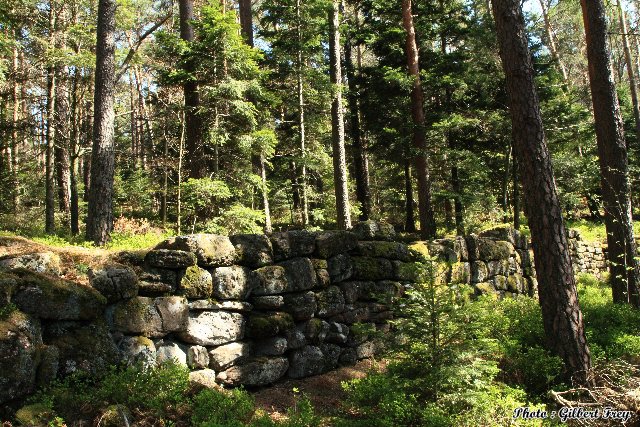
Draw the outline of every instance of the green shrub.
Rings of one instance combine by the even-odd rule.
[[[251,420],[255,411],[255,405],[252,396],[242,389],[235,389],[227,392],[222,392],[215,390],[205,390],[201,392],[194,398],[193,405],[193,412],[191,421],[194,426],[210,427],[217,426],[243,426],[248,424]]]

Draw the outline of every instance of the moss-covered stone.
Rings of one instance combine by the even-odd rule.
[[[137,275],[132,268],[121,264],[109,264],[97,270],[89,270],[89,278],[91,286],[100,292],[107,300],[110,303],[116,302],[122,299],[132,298],[138,294],[139,283]]]
[[[314,269],[318,270],[319,269],[327,269],[328,267],[328,263],[326,259],[312,258],[311,261]]]
[[[368,240],[392,240],[396,234],[393,225],[386,223],[369,220],[359,222],[354,225],[352,232],[356,235],[358,239],[363,241]]]
[[[319,317],[328,317],[336,315],[344,311],[345,307],[345,300],[341,289],[337,286],[330,286],[325,290],[317,294],[317,306],[316,315]]]
[[[315,252],[318,257],[327,259],[338,254],[350,251],[350,250],[355,248],[357,244],[357,238],[355,234],[349,231],[339,230],[334,231],[325,231],[317,235],[316,240],[316,250]]]
[[[371,281],[389,279],[393,278],[394,269],[390,261],[384,258],[362,257],[352,257],[352,260],[354,269],[353,278],[357,280]]]
[[[359,242],[357,248],[358,253],[363,256],[387,258],[391,260],[410,261],[410,254],[408,246],[403,243],[383,241],[366,241],[362,242]]]
[[[22,397],[34,391],[37,369],[40,359],[40,350],[42,346],[41,328],[39,320],[19,311],[13,310],[6,319],[0,322],[0,404]]]
[[[162,328],[162,320],[157,310],[153,299],[146,297],[136,297],[118,304],[114,307],[112,316],[114,328],[119,331],[128,334],[144,335],[150,337],[157,337],[165,334]]]
[[[311,255],[315,249],[315,240],[316,234],[306,230],[293,230],[291,231],[273,233],[270,237],[273,249],[274,259],[276,261],[280,261],[291,258],[298,257],[303,257]]]
[[[450,284],[469,284],[471,281],[471,270],[469,262],[458,262],[451,265],[451,275]]]
[[[260,279],[258,275],[246,267],[239,266],[235,266],[216,267],[213,272],[213,296],[218,299],[229,300],[229,299],[242,300],[246,299],[254,289],[260,285]]]
[[[175,269],[186,268],[196,264],[196,257],[194,253],[188,251],[173,249],[155,249],[150,251],[146,254],[145,261],[146,264],[152,267]]]
[[[40,358],[40,362],[37,369],[36,384],[40,387],[44,387],[48,385],[56,379],[58,374],[60,362],[60,351],[55,345],[43,345],[39,350]]]
[[[294,326],[294,322],[293,318],[289,313],[281,312],[270,312],[272,313],[259,314],[250,316],[247,323],[246,332],[246,336],[253,338],[263,338],[275,336],[283,333]]]
[[[228,237],[224,236],[209,234],[197,234],[193,235],[179,236],[165,240],[156,246],[155,249],[162,249],[179,250],[193,253],[197,258],[198,265],[205,267],[215,267],[232,265],[237,257],[235,248]]]
[[[477,294],[484,295],[493,295],[497,297],[499,294],[491,283],[487,282],[483,282],[479,283],[476,283],[474,286]]]
[[[59,256],[52,252],[44,252],[14,256],[6,256],[0,258],[0,270],[25,269],[37,273],[44,273],[52,275],[59,275],[60,271],[61,261]]]
[[[187,268],[181,278],[178,292],[185,297],[191,299],[207,298],[211,297],[213,290],[213,279],[211,273],[204,269],[194,265]]]
[[[236,250],[238,263],[253,268],[258,268],[273,263],[273,251],[271,242],[267,236],[263,234],[242,234],[229,237]]]
[[[515,251],[514,245],[506,241],[498,241],[486,238],[478,238],[478,245],[479,259],[487,261],[494,260],[507,260]]]
[[[507,287],[508,291],[515,293],[525,293],[525,281],[520,274],[514,274],[507,277]]]
[[[48,405],[44,403],[35,403],[24,406],[17,411],[15,415],[15,418],[19,425],[26,426],[41,426],[48,425],[48,422],[54,417],[54,413]]]
[[[47,343],[58,348],[59,352],[59,368],[62,374],[67,375],[79,371],[95,375],[106,372],[109,367],[118,363],[120,355],[105,323],[100,321],[87,324],[83,322],[67,321],[49,323],[44,329],[44,338]]]
[[[431,258],[429,251],[427,242],[423,241],[416,241],[408,244],[408,249],[410,257],[410,261],[419,262],[429,262]]]
[[[13,275],[17,277],[17,284],[11,301],[23,311],[43,319],[62,320],[88,320],[96,318],[103,312],[106,302],[106,298],[93,288],[59,278],[33,272],[22,269],[12,271]]]

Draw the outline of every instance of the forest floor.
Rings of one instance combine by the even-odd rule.
[[[347,409],[344,405],[347,394],[342,386],[342,382],[365,377],[372,370],[384,370],[387,364],[385,360],[365,360],[358,361],[354,366],[345,367],[320,375],[299,379],[289,379],[267,388],[264,388],[253,393],[256,402],[256,406],[269,414],[274,421],[281,421],[287,417],[287,409],[295,407],[296,403],[302,396],[306,396],[311,402],[317,414],[326,417],[330,417],[344,414]]]

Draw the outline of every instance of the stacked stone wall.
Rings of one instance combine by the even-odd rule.
[[[81,370],[96,373],[120,362],[150,366],[172,359],[191,368],[191,381],[202,386],[227,385],[263,386],[285,377],[296,378],[319,374],[373,355],[381,345],[380,334],[389,330],[388,320],[392,318],[391,303],[413,285],[424,281],[470,286],[479,294],[491,293],[501,297],[519,294],[535,295],[537,288],[531,254],[525,237],[510,228],[500,228],[465,237],[406,243],[398,241],[391,226],[372,222],[358,223],[352,231],[292,231],[261,235],[218,236],[202,234],[170,238],[148,252],[121,252],[109,264],[90,272],[90,287],[59,278],[59,261],[52,253],[0,258],[0,303],[9,314],[0,319],[0,404],[24,396],[56,378]]]

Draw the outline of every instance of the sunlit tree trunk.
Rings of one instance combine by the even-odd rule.
[[[421,238],[428,239],[434,238],[436,231],[434,215],[431,200],[431,185],[429,171],[425,125],[425,116],[423,106],[424,97],[420,79],[419,58],[412,12],[411,0],[403,0],[402,4],[403,24],[406,34],[406,51],[408,71],[413,81],[411,96],[411,109],[413,124],[413,144],[417,152],[414,159],[418,185],[418,201]]]
[[[51,63],[47,68],[47,94],[46,117],[46,133],[45,178],[46,182],[45,197],[45,233],[54,233],[55,229],[55,165],[54,161],[55,139],[55,88],[56,84],[55,65]],[[55,46],[56,29],[57,25],[56,21],[57,15],[55,8],[55,3],[52,1],[49,6],[49,42],[51,46]]]

